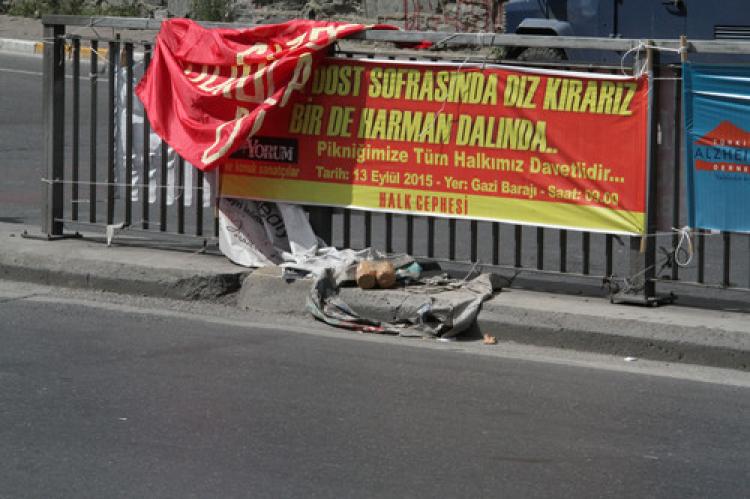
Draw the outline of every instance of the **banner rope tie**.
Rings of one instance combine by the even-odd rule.
[[[640,77],[646,72],[646,60],[641,66],[640,61],[640,52],[643,50],[650,49],[665,52],[675,53],[680,55],[687,52],[687,48],[683,47],[673,48],[654,45],[639,41],[638,45],[628,50],[622,55],[621,60],[620,68],[623,75],[627,76],[627,73],[625,69],[625,60],[631,53],[635,53],[634,65],[637,69],[633,72],[636,77]],[[677,79],[681,80],[681,78],[657,78],[660,79]]]
[[[691,238],[691,229],[687,225],[680,228],[673,228],[672,230],[678,233],[680,237],[677,246],[674,250],[674,260],[677,265],[681,267],[686,267],[691,263],[693,256],[693,246]],[[681,260],[681,255],[686,255],[686,259]]]

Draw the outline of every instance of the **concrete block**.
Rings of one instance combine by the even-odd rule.
[[[289,281],[282,279],[282,268],[274,266],[270,266],[255,270],[243,280],[238,299],[238,306],[247,310],[257,310],[272,313],[292,314],[300,316],[307,316],[306,302],[313,283],[312,279],[302,279]]]

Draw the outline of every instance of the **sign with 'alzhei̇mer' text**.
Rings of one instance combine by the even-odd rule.
[[[307,82],[285,107],[270,110],[262,127],[231,155],[222,168],[221,195],[415,214],[508,222],[626,234],[644,233],[648,79],[568,72],[531,70],[507,67],[473,67],[375,60],[327,59],[314,69]]]
[[[725,65],[685,63],[683,67],[683,96],[685,123],[685,142],[687,173],[688,220],[691,227],[727,231],[750,233],[750,219],[747,212],[748,201],[750,194],[750,67],[743,65]]]

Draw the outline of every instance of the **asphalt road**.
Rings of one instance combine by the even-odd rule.
[[[43,157],[41,57],[15,56],[0,53],[0,136],[0,173],[2,177],[0,184],[0,220],[8,222],[15,221],[38,224],[41,218],[42,185],[40,179],[44,176]]]
[[[723,374],[708,384],[700,376],[683,376],[678,365],[626,372],[631,365],[615,358],[598,362],[534,361],[491,347],[392,339],[337,331],[287,318],[236,318],[198,304],[178,304],[63,290],[0,282],[0,497],[675,497],[746,497],[750,467],[750,389],[745,373]]]

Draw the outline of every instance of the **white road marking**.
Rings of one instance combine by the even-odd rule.
[[[43,77],[43,72],[15,69],[7,68],[0,68],[0,73],[6,73],[26,75]],[[108,78],[99,77],[97,80],[103,82],[109,82]],[[88,76],[81,75],[80,78],[82,80],[89,80],[92,79]],[[65,77],[68,79],[72,79],[72,75],[66,75]]]

